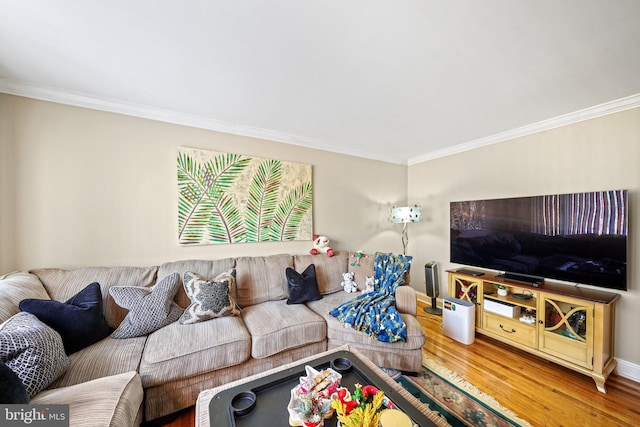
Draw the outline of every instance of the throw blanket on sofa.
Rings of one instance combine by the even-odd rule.
[[[382,342],[406,341],[406,326],[395,306],[395,289],[404,283],[404,276],[410,265],[412,259],[410,256],[376,253],[374,264],[374,291],[359,296],[333,309],[329,313],[344,323],[377,339]]]

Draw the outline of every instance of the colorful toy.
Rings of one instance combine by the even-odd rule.
[[[343,281],[341,282],[341,286],[342,286],[345,292],[349,293],[353,292],[357,292],[357,286],[355,282],[353,280],[354,276],[354,272],[346,272],[348,273],[343,273]]]
[[[329,245],[329,241],[328,237],[320,235],[315,235],[314,233],[313,238],[313,247],[310,251],[310,255],[315,255],[319,253],[324,253],[331,258],[334,254],[333,249]]]
[[[337,397],[341,405],[342,405],[339,412],[343,414],[348,414],[360,403],[356,400],[352,399],[352,397],[347,388],[340,388],[337,393]]]
[[[361,250],[360,250],[350,256],[356,259],[352,261],[350,265],[360,267],[361,265],[361,260],[369,257]]]

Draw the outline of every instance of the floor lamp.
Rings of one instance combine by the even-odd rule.
[[[392,207],[391,212],[391,223],[403,223],[402,239],[403,249],[403,255],[406,255],[406,249],[408,242],[407,224],[411,222],[420,222],[421,216],[421,208],[417,205],[413,205],[415,206]]]

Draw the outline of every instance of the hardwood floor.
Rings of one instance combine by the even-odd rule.
[[[599,392],[591,378],[478,334],[473,345],[464,345],[444,336],[441,331],[441,317],[428,314],[422,310],[423,304],[418,302],[418,318],[428,336],[424,349],[429,356],[447,367],[481,390],[491,395],[502,404],[535,426],[640,426],[640,383],[611,374],[606,384],[607,394]]]
[[[428,314],[423,311],[424,303],[418,302],[418,318],[428,338],[423,350],[428,356],[444,365],[481,390],[491,395],[502,404],[535,426],[640,426],[640,384],[613,374],[607,381],[607,394],[600,393],[591,378],[580,374],[480,335],[476,335],[475,343],[468,345],[461,344],[443,335],[441,331],[441,317]],[[182,412],[174,420],[163,425],[173,427],[191,427],[195,425],[195,414],[192,408]]]

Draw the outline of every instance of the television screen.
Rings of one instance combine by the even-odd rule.
[[[628,190],[595,192],[500,199],[450,202],[450,261],[454,263],[525,275],[540,277],[627,291],[627,254]]]

